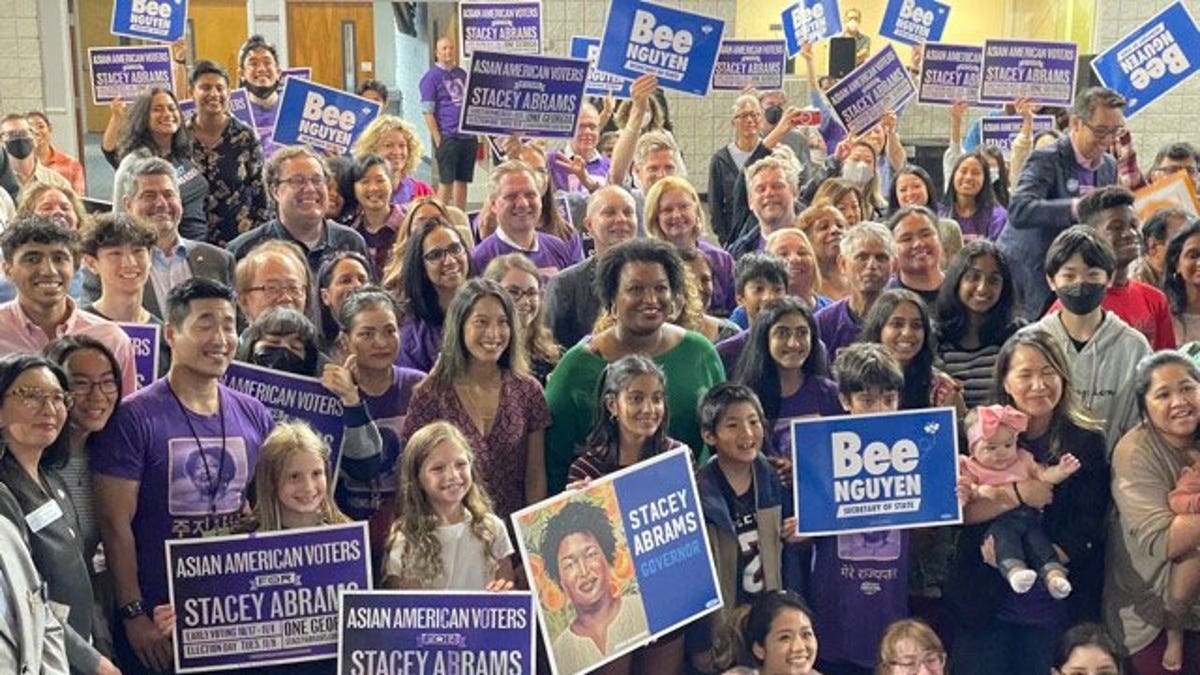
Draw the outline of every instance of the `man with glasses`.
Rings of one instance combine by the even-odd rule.
[[[600,114],[592,104],[586,102],[582,105],[575,134],[567,147],[547,153],[547,165],[555,190],[579,194],[585,197],[606,184],[611,162],[608,158],[598,151],[597,146],[600,134]]]
[[[17,220],[0,237],[0,249],[4,254],[3,272],[16,288],[17,298],[0,305],[0,355],[22,352],[40,352],[53,338],[76,334],[91,336],[109,348],[120,365],[124,391],[132,393],[137,387],[133,348],[128,337],[116,324],[79,309],[67,292],[78,265],[79,233],[58,222],[36,216]]]
[[[364,239],[355,230],[324,218],[328,197],[326,176],[323,163],[308,147],[292,146],[280,149],[267,161],[264,181],[277,206],[278,213],[276,218],[240,235],[229,244],[229,251],[239,260],[261,242],[270,239],[280,239],[298,244],[304,253],[309,269],[309,275],[314,277],[325,261],[343,250],[355,251],[370,259]]]
[[[1190,176],[1194,184],[1200,182],[1198,171],[1200,152],[1189,142],[1175,142],[1162,147],[1155,156],[1152,167],[1148,172],[1146,178],[1151,183],[1155,182],[1178,172],[1185,172]]]
[[[1026,161],[1009,205],[1009,223],[998,238],[998,244],[1009,257],[1016,286],[1024,291],[1026,318],[1036,319],[1041,316],[1051,296],[1044,271],[1044,258],[1049,245],[1060,232],[1079,220],[1078,206],[1081,199],[1093,190],[1115,184],[1117,179],[1116,160],[1106,151],[1125,130],[1124,98],[1110,89],[1092,87],[1075,98],[1068,135],[1051,145],[1033,151]]]
[[[175,168],[163,158],[152,157],[136,162],[124,176],[124,211],[136,222],[155,231],[158,240],[152,250],[149,278],[142,295],[142,307],[159,319],[165,319],[166,298],[172,288],[193,277],[204,277],[232,286],[235,261],[229,252],[210,244],[183,238],[179,231],[182,215],[182,206]],[[100,279],[90,270],[81,270],[84,277],[82,301],[93,304],[102,292]]]
[[[0,140],[3,144],[8,160],[9,168],[19,187],[23,188],[32,183],[42,183],[73,192],[70,182],[53,169],[38,162],[35,150],[36,143],[31,125],[27,117],[23,114],[11,113],[0,119]]]
[[[254,248],[238,262],[235,278],[238,304],[247,323],[251,324],[268,309],[275,307],[288,307],[304,313],[309,309],[313,275],[309,271],[302,252],[296,244],[281,240],[266,240]]]

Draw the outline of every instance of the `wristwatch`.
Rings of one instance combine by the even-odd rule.
[[[136,617],[147,615],[148,613],[142,600],[138,599],[130,602],[119,608],[119,614],[123,620],[128,620],[138,618]]]

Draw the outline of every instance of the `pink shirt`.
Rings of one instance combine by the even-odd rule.
[[[86,335],[96,339],[111,350],[122,370],[123,393],[127,396],[137,389],[133,347],[128,337],[121,328],[114,323],[92,314],[79,310],[74,301],[67,297],[69,313],[64,321],[57,326],[56,337],[71,335]],[[40,353],[50,341],[43,330],[29,319],[19,304],[19,299],[0,304],[0,355],[25,352]]]
[[[972,457],[963,457],[960,461],[960,470],[967,475],[977,484],[995,486],[1018,482],[1036,477],[1038,469],[1038,465],[1032,454],[1024,450],[1018,450],[1018,459],[1006,468],[1001,470],[996,470],[985,467]]]

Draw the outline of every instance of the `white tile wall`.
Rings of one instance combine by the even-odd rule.
[[[38,0],[0,0],[0,16],[7,19],[0,23],[0,112],[23,111],[42,108],[43,104],[42,64],[39,45]]]
[[[1193,77],[1141,112],[1129,122],[1142,170],[1148,169],[1158,148],[1169,142],[1184,140],[1200,145],[1200,85],[1200,79]],[[1096,18],[1093,35],[1093,44],[1101,51],[1169,5],[1173,0],[1097,0],[1096,5]],[[1200,17],[1200,0],[1184,0],[1193,17]]]

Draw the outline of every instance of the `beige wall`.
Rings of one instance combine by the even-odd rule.
[[[43,108],[42,62],[40,48],[38,18],[38,0],[8,0],[0,3],[6,9],[3,13],[5,20],[0,23],[0,100],[0,112],[25,111]]]

